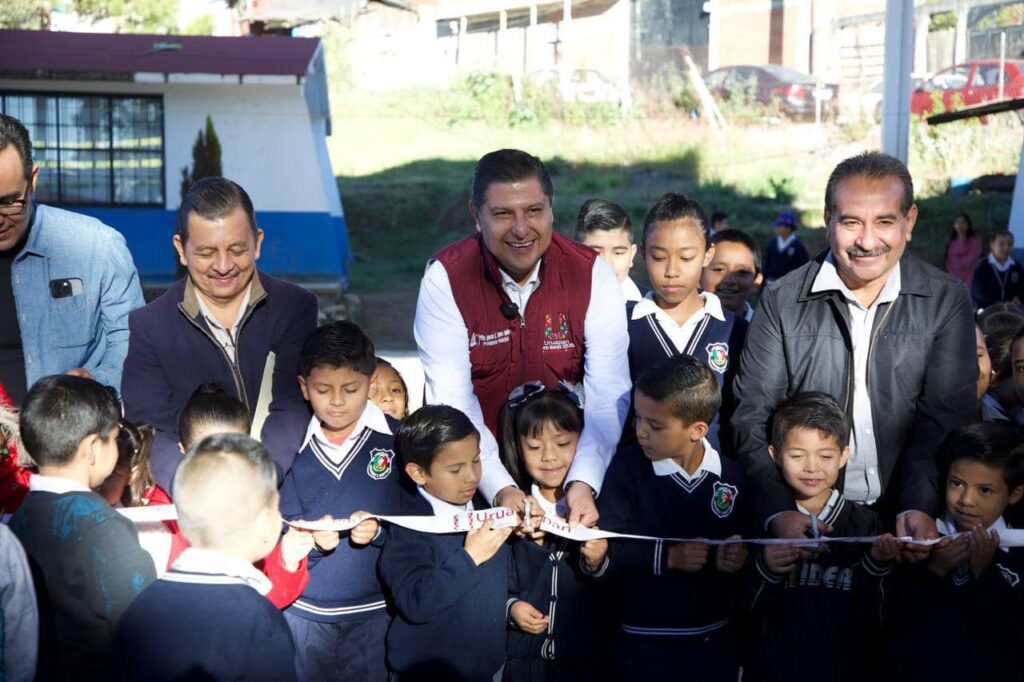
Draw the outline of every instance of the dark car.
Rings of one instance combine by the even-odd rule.
[[[839,109],[838,84],[824,84],[820,88],[814,78],[789,68],[776,65],[741,65],[721,68],[710,72],[704,76],[705,83],[713,95],[722,100],[729,100],[735,97],[748,97],[761,104],[769,105],[777,103],[783,113],[792,118],[806,119],[815,117],[815,97],[821,100],[822,119],[834,118]]]
[[[925,115],[933,113],[935,99],[940,99],[945,110],[975,105],[999,99],[999,60],[978,60],[955,65],[939,72],[921,84],[913,93],[911,103],[911,113],[915,115]],[[1003,75],[1003,99],[1024,97],[1024,60],[1005,60]]]

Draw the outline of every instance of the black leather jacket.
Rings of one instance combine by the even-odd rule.
[[[971,421],[976,405],[977,366],[972,313],[967,291],[960,282],[906,252],[900,260],[901,290],[895,302],[880,305],[874,319],[868,363],[868,382],[882,493],[879,506],[891,524],[891,513],[913,509],[937,515],[942,507],[936,460],[937,449],[947,433]],[[832,395],[852,418],[853,360],[847,304],[839,291],[810,292],[827,251],[766,289],[748,332],[734,389],[737,406],[732,418],[737,455],[746,468],[755,508],[761,519],[792,507],[792,497],[767,451],[766,442],[774,409],[787,398],[802,391],[822,391]]]

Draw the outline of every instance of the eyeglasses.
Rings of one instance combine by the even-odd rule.
[[[26,208],[30,201],[31,189],[31,185],[29,185],[23,194],[21,199],[14,200],[9,202],[0,202],[0,216],[6,216],[8,217],[19,216],[25,213]]]

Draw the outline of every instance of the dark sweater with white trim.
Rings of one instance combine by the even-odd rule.
[[[396,513],[411,493],[403,479],[403,468],[396,454],[395,436],[364,426],[347,457],[338,466],[330,461],[316,437],[312,437],[296,458],[283,483],[280,492],[280,510],[285,519],[317,520],[328,514],[337,519],[347,518],[358,510],[382,515]],[[365,618],[368,613],[385,609],[385,600],[376,570],[380,549],[377,541],[365,546],[354,546],[344,534],[339,545],[326,554],[315,548],[309,555],[309,584],[298,599],[289,607],[289,613],[307,619],[322,622],[338,622]],[[397,432],[398,422],[388,417],[387,422],[393,433]]]
[[[722,539],[742,532],[744,521],[745,478],[742,466],[720,455],[721,475],[705,470],[688,483],[680,474],[659,476],[638,444],[619,449],[609,466],[598,502],[602,530],[661,537]],[[631,635],[657,635],[684,636],[701,635],[725,626],[729,617],[729,591],[737,582],[736,576],[719,572],[714,565],[716,548],[711,548],[704,569],[694,573],[670,570],[667,565],[668,548],[674,543],[618,539],[609,540],[609,565],[607,575],[620,603],[622,630]]]
[[[390,524],[381,554],[379,569],[395,614],[388,629],[386,645],[388,667],[399,675],[400,680],[490,681],[505,661],[506,604],[508,593],[509,548],[507,543],[490,559],[478,566],[464,549],[465,533],[430,534],[413,531]],[[402,511],[403,515],[435,515],[431,505],[424,497],[417,495],[408,500]],[[477,509],[487,508],[486,502],[478,496],[473,502]]]
[[[295,648],[287,623],[279,610],[242,579],[233,576],[189,573],[172,569],[140,594],[122,617],[116,632],[115,643],[121,680],[169,681],[174,680],[234,680],[286,682],[296,679]]]
[[[811,561],[800,562],[792,572],[781,576],[771,572],[763,562],[763,551],[755,550],[756,556],[748,565],[741,595],[742,610],[749,615],[745,650],[749,657],[744,666],[744,680],[753,682],[797,679],[808,674],[823,682],[857,682],[870,678],[869,652],[880,627],[888,577],[894,566],[875,561],[869,556],[870,545],[833,543]],[[882,533],[882,525],[875,512],[838,495],[831,508],[820,520],[832,526],[834,537],[874,536]]]

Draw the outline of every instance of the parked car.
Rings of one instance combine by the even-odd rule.
[[[839,112],[838,84],[818,84],[812,77],[789,68],[776,65],[740,65],[721,68],[710,72],[704,76],[705,83],[713,95],[722,100],[729,100],[736,96],[748,96],[758,103],[769,105],[777,102],[783,113],[792,118],[815,118],[816,98],[821,100],[822,118],[834,118]]]
[[[560,74],[558,68],[549,68],[527,74],[526,80],[532,84],[557,88],[563,101],[587,103],[606,102],[621,104],[624,98],[623,92],[614,84],[595,69],[572,69],[568,71],[566,82],[560,86]]]
[[[999,60],[978,60],[955,65],[937,73],[922,83],[913,93],[911,103],[911,113],[915,115],[926,115],[932,113],[935,99],[940,97],[946,111],[999,99]],[[1004,64],[1003,95],[1005,99],[1024,97],[1024,60],[1006,60]]]

